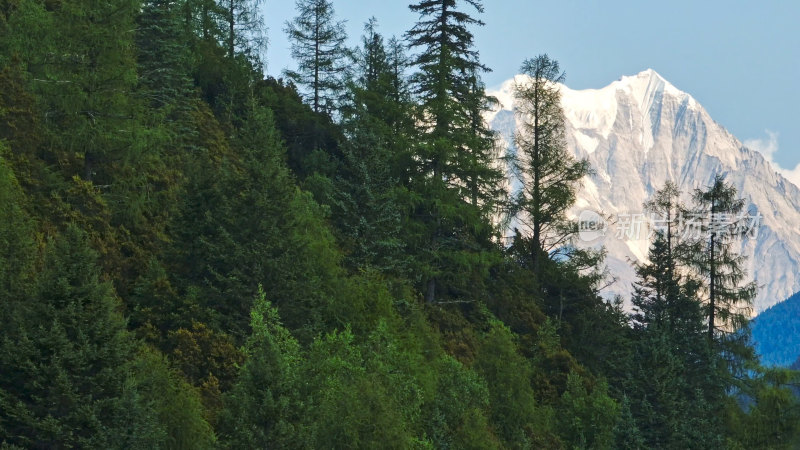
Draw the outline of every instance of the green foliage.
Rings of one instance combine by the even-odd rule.
[[[405,58],[401,50],[385,46],[383,37],[376,30],[376,23],[373,18],[366,26],[362,45],[357,54],[360,63],[354,79],[348,86],[349,96],[343,108],[342,128],[348,138],[342,148],[342,162],[335,181],[335,191],[329,202],[336,227],[340,231],[340,242],[347,255],[346,262],[355,267],[373,267],[385,273],[405,274],[409,262],[404,253],[405,245],[401,235],[403,218],[402,199],[406,187],[399,186],[401,161],[407,150],[412,133],[410,103],[406,91],[405,81],[400,74],[405,65]]]
[[[5,159],[6,151],[4,145],[0,142],[0,211],[3,211],[3,219],[0,223],[0,301],[3,305],[0,309],[6,311],[14,308],[5,302],[21,301],[24,292],[30,288],[31,276],[37,257],[37,250],[33,226],[30,219],[23,209],[25,199],[14,175]]]
[[[429,303],[434,303],[437,298],[464,297],[480,288],[494,259],[492,238],[495,231],[490,218],[495,212],[499,194],[497,187],[502,174],[493,164],[494,152],[493,139],[482,120],[473,120],[488,103],[478,76],[486,70],[473,47],[473,36],[468,27],[483,24],[459,9],[456,0],[425,1],[409,6],[413,12],[420,14],[420,19],[407,34],[410,47],[420,50],[412,63],[419,69],[412,79],[412,91],[420,101],[415,115],[418,139],[413,147],[408,206],[410,221],[407,225],[408,241],[420,287]],[[467,0],[479,12],[484,12],[481,3],[475,0]]]
[[[346,38],[343,22],[337,22],[332,2],[328,0],[296,0],[297,17],[292,21],[287,23],[286,31],[292,43],[292,56],[296,59],[298,66],[297,71],[287,71],[286,75],[294,82],[307,89],[306,99],[311,105],[314,112],[332,114],[342,87],[341,76],[345,69],[344,60],[346,49],[344,45]]]
[[[155,350],[145,347],[140,350],[136,356],[131,368],[136,380],[138,390],[143,400],[152,410],[161,426],[167,435],[162,447],[170,449],[215,449],[215,437],[211,427],[205,418],[205,412],[198,391],[186,382],[179,372],[171,368],[166,358]]]
[[[268,111],[257,107],[231,142],[238,155],[222,155],[217,162],[209,155],[197,159],[192,165],[186,196],[177,224],[175,258],[181,286],[189,292],[196,291],[197,299],[211,317],[201,320],[211,320],[237,336],[243,336],[251,298],[259,283],[263,283],[268,294],[279,307],[287,306],[285,320],[291,329],[303,328],[306,338],[312,336],[321,322],[323,296],[332,292],[330,283],[337,278],[339,256],[329,232],[324,226],[320,209],[309,197],[294,186],[280,155],[281,148]],[[231,152],[223,143],[222,151]]]
[[[262,5],[262,0],[220,0],[217,5],[225,10],[224,17],[226,27],[225,45],[228,51],[228,58],[232,59],[238,55],[242,55],[257,67],[261,66],[262,53],[266,50],[266,31],[264,20],[258,10]]]
[[[797,397],[796,388],[789,388],[796,385],[798,373],[783,369],[766,369],[752,380],[742,400],[748,403],[744,409],[731,398],[728,402],[728,419],[726,424],[731,448],[748,448],[781,449],[797,448],[800,438],[800,402]]]
[[[96,254],[88,246],[86,235],[75,227],[69,227],[62,236],[48,243],[43,266],[31,295],[26,295],[26,302],[15,302],[12,318],[0,342],[0,359],[4,368],[0,376],[0,404],[2,434],[9,443],[37,447],[67,446],[117,448],[157,448],[166,438],[166,433],[146,403],[130,370],[136,349],[125,328],[125,321],[117,312],[118,304],[109,283],[100,281],[100,271],[96,263]]]
[[[511,332],[508,328],[496,322],[487,334],[475,362],[475,370],[484,377],[489,387],[490,419],[498,435],[507,446],[518,448],[526,448],[548,440],[552,431],[552,412],[543,407],[538,408],[531,384],[532,370],[528,361],[519,354]]]
[[[704,280],[704,299],[706,304],[707,330],[709,340],[716,342],[720,349],[730,355],[729,359],[733,362],[729,368],[732,374],[736,375],[744,370],[744,363],[753,360],[754,354],[748,341],[749,333],[747,329],[752,303],[757,293],[757,286],[755,282],[744,283],[746,273],[744,266],[747,258],[735,252],[734,247],[737,238],[742,238],[741,231],[737,232],[737,228],[749,225],[741,223],[745,200],[739,197],[736,188],[726,182],[724,176],[719,175],[714,178],[712,185],[705,190],[697,189],[694,194],[695,209],[702,219],[701,229],[704,234],[695,244],[695,251],[687,258],[690,264]]]
[[[622,450],[640,450],[646,448],[646,443],[631,412],[629,398],[624,396],[620,405],[620,413],[616,424],[613,429],[614,437],[614,443],[613,447]]]
[[[564,156],[563,118],[552,82],[560,78],[557,64],[545,56],[525,63],[532,82],[517,87],[523,122],[516,167],[539,183],[527,184],[514,205],[531,219],[538,236],[518,235],[510,247],[501,247],[496,226],[504,183],[495,138],[482,119],[494,101],[486,96],[471,29],[483,24],[462,7],[484,12],[480,0],[423,0],[410,7],[420,18],[403,40],[383,38],[370,19],[359,49],[347,53],[329,0],[298,0],[299,17],[288,25],[299,67],[292,75],[311,105],[305,105],[292,82],[263,78],[261,21],[255,0],[10,0],[0,2],[0,447],[5,448],[579,448],[790,448],[798,438],[794,372],[761,370],[748,356],[747,333],[735,305],[746,305],[753,286],[742,285],[741,259],[724,239],[679,246],[670,227],[653,242],[649,264],[639,267],[634,318],[600,297],[603,253],[576,249],[568,243],[574,228],[564,217],[587,165]],[[740,211],[735,192],[720,179],[696,195],[697,209],[713,214]],[[667,187],[647,205],[673,218],[681,210],[676,189]]]
[[[175,365],[192,385],[199,388],[201,396],[209,421],[215,423],[217,414],[222,408],[222,392],[231,388],[236,378],[238,371],[238,367],[243,361],[243,355],[235,346],[232,338],[223,332],[216,331],[204,323],[194,322],[189,330],[182,328],[169,332],[165,345],[169,354]]]
[[[309,106],[302,103],[301,98],[294,86],[272,78],[268,78],[256,84],[256,98],[272,111],[276,126],[286,147],[285,158],[291,171],[301,180],[317,173],[330,177],[334,176],[329,159],[339,159],[341,154],[340,145],[343,140],[342,132],[327,115],[314,112]]]
[[[489,391],[486,380],[451,357],[443,356],[433,363],[433,367],[436,373],[436,383],[432,402],[426,403],[426,412],[425,431],[435,448],[500,448],[500,443],[492,432],[487,414],[489,407]]]
[[[650,262],[636,268],[640,279],[635,286],[634,305],[637,311],[633,316],[635,328],[638,335],[635,349],[636,367],[633,371],[632,410],[639,423],[639,428],[648,445],[680,446],[695,445],[701,448],[718,448],[722,442],[722,422],[726,385],[722,376],[723,356],[716,353],[707,337],[699,296],[701,285],[691,274],[684,263],[685,255],[691,254],[691,247],[678,240],[680,213],[683,209],[679,201],[680,194],[674,185],[669,184],[660,190],[648,205],[655,212],[661,214],[667,226],[657,232],[650,250]]]
[[[409,421],[402,415],[414,407],[416,402],[409,404],[401,404],[397,401],[409,394],[413,397],[414,392],[401,384],[398,393],[393,395],[394,385],[388,384],[394,377],[382,370],[368,370],[363,361],[368,359],[354,341],[354,335],[348,330],[341,332],[334,332],[316,340],[311,346],[304,371],[306,382],[303,394],[309,401],[309,413],[306,418],[311,424],[312,447],[326,446],[335,448],[354,447],[372,448],[377,447],[406,448],[418,446],[420,442],[409,427]]]
[[[524,61],[521,69],[526,78],[515,85],[516,112],[522,125],[514,137],[515,152],[512,166],[517,178],[523,185],[511,201],[511,213],[530,235],[527,239],[532,240],[530,256],[535,274],[541,277],[541,260],[567,245],[576,228],[566,217],[566,211],[575,203],[576,189],[582,178],[591,171],[586,160],[577,160],[567,152],[565,137],[565,126],[558,84],[564,81],[565,75],[561,72],[558,62],[545,55]]]
[[[225,408],[220,419],[220,429],[225,448],[264,448],[273,445],[281,447],[302,447],[303,430],[297,426],[306,412],[298,391],[301,381],[299,370],[301,361],[299,344],[280,323],[277,310],[267,301],[263,290],[259,289],[251,314],[251,326],[252,332],[244,349],[248,359],[242,367],[234,387],[225,398]]]
[[[570,373],[566,390],[562,396],[558,410],[562,440],[567,448],[594,449],[606,449],[615,448],[614,441],[614,428],[618,420],[619,412],[619,406],[613,399],[608,396],[607,387],[603,382],[597,383],[591,390],[587,390],[586,381],[574,373]]]

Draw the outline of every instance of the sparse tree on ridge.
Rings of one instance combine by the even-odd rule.
[[[564,115],[561,107],[559,85],[565,77],[557,62],[545,54],[525,61],[521,69],[526,78],[515,85],[516,109],[522,125],[514,138],[517,154],[514,160],[514,170],[524,186],[512,201],[511,213],[517,215],[532,240],[531,257],[535,273],[539,274],[542,257],[546,258],[550,252],[566,244],[575,231],[574,225],[567,220],[565,213],[576,201],[576,189],[581,179],[591,171],[586,160],[577,160],[566,150]]]
[[[297,70],[287,70],[286,74],[292,81],[308,90],[306,97],[315,112],[331,113],[342,88],[342,76],[345,71],[344,58],[347,52],[345,46],[346,36],[343,23],[335,20],[334,9],[331,0],[297,0],[296,7],[298,14],[293,21],[287,23],[286,31],[292,43],[292,55],[297,62]]]
[[[263,18],[259,11],[264,0],[224,0],[221,6],[225,11],[225,43],[229,59],[233,58],[238,54],[243,54],[256,64],[261,64],[261,52],[266,48],[266,36]]]
[[[743,284],[746,274],[744,267],[745,257],[735,253],[733,246],[735,242],[737,225],[742,220],[741,214],[745,206],[744,199],[738,198],[736,188],[726,182],[724,176],[718,175],[706,190],[697,189],[694,194],[696,212],[705,220],[702,229],[705,233],[704,251],[696,253],[702,256],[694,261],[696,268],[707,281],[708,310],[707,311],[709,340],[714,340],[734,332],[746,324],[749,319],[749,309],[756,294],[757,287],[754,282]]]

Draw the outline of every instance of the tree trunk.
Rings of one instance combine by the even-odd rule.
[[[710,238],[709,261],[710,265],[709,270],[710,279],[709,290],[709,313],[708,336],[709,340],[713,342],[714,338],[715,322],[715,310],[716,279],[715,254],[715,233],[713,227]],[[715,209],[715,201],[712,197],[711,214],[712,228]]]
[[[540,113],[539,108],[539,80],[534,80],[537,84],[534,88],[534,132],[533,153],[531,156],[531,163],[533,171],[533,211],[534,213],[532,218],[533,222],[533,270],[537,277],[541,280],[540,267],[540,255],[543,249],[541,241],[542,214],[541,213],[541,191],[540,187],[541,181],[540,141],[539,118]]]
[[[229,28],[228,47],[229,58],[233,60],[235,53],[235,21],[234,0],[229,0]]]
[[[431,304],[435,302],[435,298],[436,282],[435,278],[428,279],[425,298],[426,303]]]

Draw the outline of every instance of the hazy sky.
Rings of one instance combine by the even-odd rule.
[[[513,76],[525,58],[545,53],[558,60],[567,74],[566,84],[574,89],[600,88],[624,75],[631,75],[651,67],[678,88],[691,94],[708,110],[712,117],[749,145],[759,148],[787,171],[795,168],[800,180],[800,7],[799,0],[668,0],[664,1],[620,0],[570,0],[550,1],[520,0],[484,0],[485,12],[480,17],[487,25],[474,30],[482,61],[494,70],[483,77],[490,88]],[[338,18],[345,21],[353,45],[361,34],[364,22],[371,16],[376,16],[384,35],[402,35],[418,18],[408,10],[409,0],[333,0]],[[295,16],[293,0],[266,0],[264,9],[269,29],[268,73],[274,75],[293,64],[284,30],[285,22]]]

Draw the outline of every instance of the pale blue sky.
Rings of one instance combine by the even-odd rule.
[[[514,0],[484,0],[486,12],[480,17],[487,25],[474,30],[482,61],[494,70],[483,77],[491,88],[514,75],[525,58],[545,53],[558,60],[567,74],[567,85],[575,89],[603,87],[623,75],[631,75],[651,67],[677,87],[693,95],[715,119],[742,140],[762,140],[761,145],[784,169],[793,169],[800,164],[800,9],[799,0],[665,0],[652,2],[639,0],[568,0],[552,1]],[[361,34],[364,22],[371,16],[378,18],[382,33],[402,35],[418,18],[408,10],[409,0],[333,0],[338,18],[347,21],[347,29],[353,45]],[[278,75],[282,69],[292,66],[288,42],[283,31],[285,22],[295,16],[293,0],[266,0],[264,9],[269,29],[268,74]],[[778,139],[769,147],[768,130]]]

